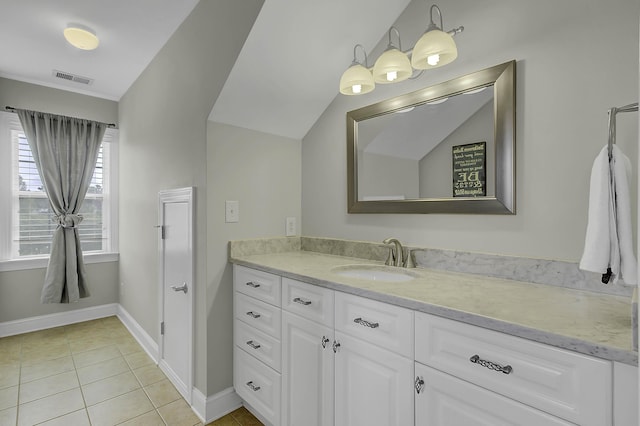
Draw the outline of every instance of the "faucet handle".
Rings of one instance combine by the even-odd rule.
[[[407,253],[403,263],[404,263],[404,267],[409,268],[415,268],[416,266],[415,261],[414,254],[412,249],[407,248]]]

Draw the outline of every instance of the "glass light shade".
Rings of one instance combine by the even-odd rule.
[[[457,48],[452,36],[447,33],[437,29],[426,31],[415,45],[412,52],[411,64],[413,68],[423,70],[435,68],[451,63],[457,58]]]
[[[375,83],[372,74],[367,68],[360,64],[354,64],[345,71],[342,76],[340,82],[340,93],[347,95],[357,95],[371,92],[375,87]]]
[[[85,29],[76,27],[66,27],[63,32],[65,38],[70,44],[79,49],[86,50],[93,50],[97,48],[99,43],[97,36],[93,33]]]
[[[384,84],[398,82],[406,80],[412,75],[413,71],[411,64],[406,54],[395,48],[392,48],[385,51],[376,61],[373,68],[373,77],[376,83],[380,83]]]

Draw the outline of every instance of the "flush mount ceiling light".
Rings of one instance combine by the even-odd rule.
[[[82,50],[93,50],[97,48],[99,43],[99,40],[94,31],[84,26],[76,24],[70,24],[64,29],[63,33],[66,40],[73,46]]]
[[[340,93],[347,95],[358,95],[370,92],[375,89],[375,83],[385,84],[398,82],[413,78],[414,69],[422,71],[443,66],[455,60],[457,56],[457,49],[453,37],[464,30],[462,26],[446,32],[443,31],[442,15],[438,6],[432,5],[430,11],[430,23],[425,32],[412,49],[406,51],[402,51],[399,31],[395,27],[391,27],[388,34],[389,42],[386,50],[376,61],[372,70],[368,67],[366,51],[363,46],[359,44],[354,47],[354,59],[351,66],[344,72],[340,81]],[[356,50],[358,46],[363,50],[365,58],[364,64],[356,60]],[[398,47],[394,46],[391,40],[391,31],[395,31],[398,37]],[[440,19],[440,27],[436,25],[433,18],[434,11],[437,11]]]

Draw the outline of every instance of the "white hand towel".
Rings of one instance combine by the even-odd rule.
[[[629,186],[629,182],[631,175],[631,163],[629,159],[615,144],[613,147],[611,164],[614,188],[617,236],[620,257],[619,276],[627,285],[637,285],[637,264],[633,248],[631,209],[631,204]]]
[[[609,162],[608,149],[606,145],[600,152],[593,163],[590,185],[588,220],[584,251],[579,265],[580,269],[604,274],[611,267],[614,283],[621,277],[626,285],[637,285],[637,265],[633,251],[629,189],[628,183],[631,164],[628,158],[614,145],[612,151],[612,158]]]
[[[611,223],[610,182],[610,170],[606,146],[598,155],[593,164],[591,173],[589,198],[588,219],[585,241],[584,250],[579,266],[583,270],[601,273],[605,273],[609,265],[611,249]]]

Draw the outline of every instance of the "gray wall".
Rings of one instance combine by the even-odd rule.
[[[208,339],[207,356],[209,365],[208,374],[209,378],[208,393],[212,395],[232,385],[233,312],[232,299],[232,269],[228,261],[228,241],[242,239],[285,235],[285,217],[296,217],[300,229],[301,185],[301,141],[212,122],[208,122],[207,162],[207,331]],[[225,223],[225,200],[239,200],[239,223]]]
[[[207,211],[206,189],[207,179],[207,118],[262,5],[262,1],[205,0],[198,4],[120,101],[119,115],[120,119],[120,275],[121,287],[120,302],[149,335],[157,341],[159,329],[157,255],[157,195],[159,190],[191,186],[195,187],[195,264],[194,287],[196,301],[195,312],[195,386],[207,396],[207,298],[206,273],[207,249],[206,245]],[[229,365],[212,367],[230,369]]]
[[[118,302],[118,262],[105,262],[85,265],[89,282],[90,297],[81,299],[79,302],[70,304],[40,304],[40,297],[46,269],[42,268],[16,271],[0,272],[0,323],[10,321],[43,315],[58,313]]]
[[[498,2],[489,0],[450,0],[439,3],[446,28],[464,25],[466,30],[456,38],[459,50],[457,61],[445,67],[429,71],[416,80],[392,85],[379,85],[374,92],[360,97],[337,96],[304,139],[302,150],[304,235],[378,241],[392,234],[410,245],[573,261],[581,257],[586,226],[589,178],[593,160],[607,140],[607,108],[638,101],[638,2],[625,0],[587,1]],[[351,110],[513,59],[517,59],[517,216],[467,215],[347,215],[346,210],[346,141],[345,114]],[[396,23],[402,34],[403,45],[412,46],[428,23],[428,6],[421,0],[413,0]],[[637,114],[627,114],[618,118],[618,143],[637,169]],[[631,193],[637,194],[637,172],[633,173]],[[382,44],[370,57],[375,58],[386,43],[386,35],[381,34]]]
[[[118,265],[116,261],[97,264],[87,264],[86,268],[88,276],[91,296],[75,304],[48,304],[44,305],[40,303],[40,293],[44,280],[45,268],[0,272],[0,322],[16,320],[36,316],[84,308],[117,302]],[[4,78],[0,78],[0,107],[9,106],[83,118],[112,123],[117,123],[118,102],[116,102]]]

